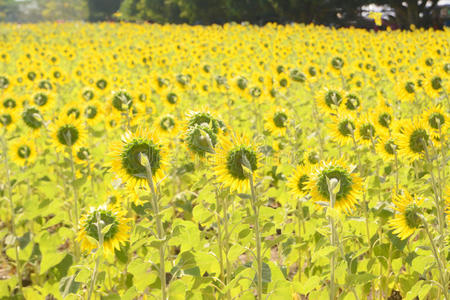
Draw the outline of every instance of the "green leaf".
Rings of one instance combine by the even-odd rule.
[[[241,254],[245,252],[246,250],[244,247],[239,244],[234,244],[229,250],[227,256],[230,262],[235,262]]]
[[[114,224],[108,224],[108,225],[103,228],[102,228],[101,232],[103,236],[107,234],[112,226]],[[101,227],[100,225],[99,227]]]
[[[195,255],[195,259],[202,275],[206,272],[208,272],[208,274],[214,274],[218,275],[220,272],[220,266],[217,259],[212,253],[202,252],[196,252]]]
[[[91,273],[88,269],[82,268],[84,269],[81,269],[77,276],[75,278],[76,281],[82,283],[86,283],[90,281],[91,277]]]
[[[412,262],[411,266],[411,270],[414,271],[418,272],[419,274],[423,274],[425,271],[434,266],[435,261],[434,257],[430,255],[431,256],[417,256]]]
[[[186,284],[181,280],[174,280],[176,281],[172,281],[169,286],[169,290],[170,300],[183,300],[187,299],[186,296]]]
[[[371,281],[376,278],[378,277],[370,273],[360,273],[358,274],[348,274],[348,276],[347,281],[349,285],[356,285],[365,284]]]
[[[315,262],[317,259],[331,255],[334,251],[335,252],[338,248],[334,246],[326,246],[317,251],[313,253],[312,258],[312,262]]]
[[[76,278],[77,274],[71,276],[62,278],[60,282],[59,289],[59,290],[63,297],[65,297],[70,294],[76,294],[80,286],[80,283],[75,281],[75,276]]]
[[[299,287],[300,287],[298,291],[300,293],[304,295],[305,295],[318,288],[321,286],[321,278],[318,276],[314,276],[316,275],[313,276],[308,278],[304,281],[302,281]]]

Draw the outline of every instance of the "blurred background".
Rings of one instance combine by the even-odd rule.
[[[0,0],[0,22],[7,22],[30,23],[49,21],[63,22],[70,21],[86,21],[90,22],[109,21],[113,22],[118,21],[169,23],[179,24],[184,23],[196,25],[223,24],[229,22],[246,22],[262,25],[268,22],[276,22],[282,24],[294,22],[307,24],[312,23],[337,27],[354,27],[372,29],[386,29],[388,26],[393,29],[404,29],[412,26],[428,28],[442,28],[450,25],[449,16],[450,0],[297,0]],[[378,20],[375,25],[374,19]]]

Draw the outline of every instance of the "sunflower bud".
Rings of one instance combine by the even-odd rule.
[[[329,193],[335,195],[340,191],[340,182],[338,179],[334,178],[328,179],[330,178],[326,177],[327,184]]]

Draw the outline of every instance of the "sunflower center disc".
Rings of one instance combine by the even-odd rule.
[[[140,153],[146,154],[150,163],[153,176],[160,167],[160,162],[161,158],[160,154],[160,150],[156,148],[156,146],[147,142],[135,140],[127,146],[122,156],[122,164],[127,173],[132,176],[140,178],[146,178],[147,175],[145,167],[141,165],[140,160]]]
[[[420,153],[424,151],[425,149],[425,144],[429,141],[429,137],[427,133],[424,129],[416,129],[411,135],[409,141],[409,148],[415,153]]]
[[[242,180],[247,179],[247,175],[244,172],[242,165],[243,156],[245,155],[247,159],[250,164],[252,171],[257,170],[257,158],[256,153],[250,150],[243,147],[238,148],[230,151],[227,160],[227,168],[231,175],[235,178]]]

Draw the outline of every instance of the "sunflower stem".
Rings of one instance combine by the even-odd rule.
[[[423,221],[425,231],[430,241],[432,247],[432,251],[437,263],[440,276],[441,284],[443,292],[444,297],[446,300],[450,299],[449,297],[448,288],[448,283],[446,271],[445,266],[445,262],[444,265],[439,255],[438,249],[432,235],[431,234],[429,228],[428,222],[427,222],[425,217],[421,215],[422,223]]]
[[[11,184],[9,166],[7,154],[7,147],[6,132],[5,128],[3,135],[2,141],[3,147],[3,157],[5,169],[6,177],[6,182],[8,194],[8,199],[10,207],[11,217],[11,233],[14,239],[15,256],[16,264],[16,274],[18,281],[19,290],[22,296],[23,294],[23,287],[22,280],[21,267],[19,255],[19,241],[16,233],[15,220],[15,216],[14,205],[12,197],[12,188]]]
[[[445,223],[444,219],[443,210],[441,206],[437,183],[435,178],[433,168],[434,170],[434,165],[430,158],[427,146],[427,143],[422,139],[426,161],[431,165],[430,175],[431,177],[432,185],[434,197],[437,213],[437,217],[438,221],[440,238],[440,243],[443,244],[444,232],[444,227]]]
[[[96,213],[97,224],[96,224],[99,240],[99,246],[96,253],[96,259],[93,273],[92,275],[87,299],[90,300],[92,296],[95,285],[97,278],[98,270],[103,249],[103,243],[104,237],[102,231],[102,227],[100,213],[98,210]]]
[[[72,180],[72,184],[74,195],[73,199],[74,205],[73,210],[74,208],[74,228],[75,232],[74,243],[74,248],[75,262],[78,262],[80,258],[80,252],[79,245],[75,240],[78,234],[79,219],[78,212],[78,189],[76,185],[76,180],[75,169],[74,164],[73,151],[72,147],[69,147],[70,159],[71,166]]]
[[[298,242],[300,245],[302,238],[301,230],[302,226],[304,217],[303,214],[302,202],[300,198],[298,201],[298,210],[297,208],[298,214],[297,213],[298,221]],[[298,278],[299,282],[301,282],[302,274],[302,262],[301,251],[301,247],[298,247]]]
[[[331,210],[334,210],[336,199],[336,195],[340,188],[340,185],[338,180],[334,178],[329,181],[327,177],[327,182],[330,199],[330,206]],[[335,262],[336,258],[335,251],[333,251],[331,259],[330,268],[330,300],[334,300],[336,296],[335,275]],[[337,233],[336,234],[335,222],[331,213],[329,216],[329,222],[331,230],[330,242],[333,247],[336,247]]]
[[[249,177],[251,192],[251,197],[252,203],[251,203],[254,214],[255,220],[255,235],[256,249],[257,271],[257,299],[262,300],[263,291],[262,276],[262,267],[261,244],[261,235],[259,225],[259,204],[258,206],[255,190],[253,179],[253,175],[250,173]]]
[[[153,181],[153,177],[151,165],[149,159],[146,154],[142,153],[140,154],[141,164],[146,168],[147,181],[152,193],[152,204],[155,216],[157,231],[158,239],[160,240],[159,251],[160,260],[159,273],[161,285],[162,300],[168,299],[167,296],[166,278],[165,265],[165,234],[159,210],[158,195]]]
[[[365,223],[368,242],[369,250],[369,256],[373,255],[372,254],[372,246],[370,238],[369,221],[368,203],[366,200],[366,194],[364,188],[363,191],[363,201],[362,205],[365,218]],[[360,152],[358,150],[358,146],[355,137],[354,133],[352,133],[352,137],[354,145],[354,150],[357,155],[358,163],[358,168],[361,178],[363,178],[363,172]]]
[[[229,284],[230,274],[231,269],[229,261],[227,256],[228,252],[228,239],[227,218],[227,203],[226,196],[222,197],[218,191],[216,191],[216,212],[218,231],[218,235],[219,259],[219,263],[221,271],[220,280],[224,283],[225,287]],[[225,297],[227,299],[231,299],[231,295],[229,291],[227,291]],[[221,217],[221,210],[223,210],[223,214]],[[223,223],[223,228],[221,227]]]

